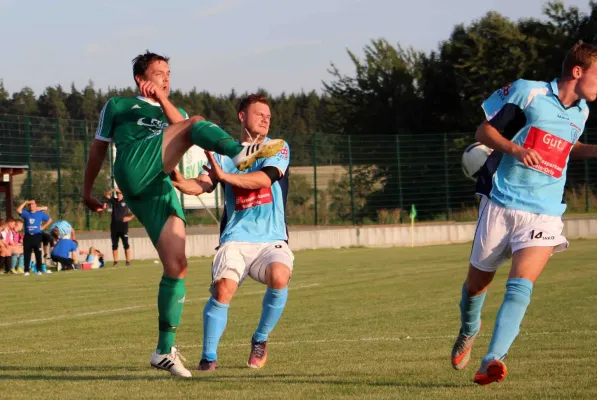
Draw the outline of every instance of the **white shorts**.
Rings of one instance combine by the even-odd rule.
[[[92,269],[99,269],[100,267],[100,263],[98,258],[91,254],[89,254],[86,259],[86,263],[91,263],[92,265]]]
[[[248,275],[258,282],[265,283],[265,272],[268,265],[274,262],[279,262],[288,266],[292,273],[293,267],[294,256],[286,242],[282,241],[268,243],[228,242],[220,247],[215,256],[212,266],[212,283],[224,278],[233,280],[240,285]]]
[[[501,264],[515,252],[523,248],[545,246],[554,247],[554,253],[564,251],[568,246],[568,241],[562,234],[564,225],[560,217],[538,214],[519,210],[507,209],[496,204],[486,197],[481,195],[479,215],[470,258],[470,264],[482,271],[491,272],[496,271]]]

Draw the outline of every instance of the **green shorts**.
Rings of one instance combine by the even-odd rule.
[[[171,215],[176,215],[186,223],[184,213],[177,194],[169,176],[163,172],[162,153],[162,134],[149,139],[145,139],[125,146],[118,149],[114,169],[115,179],[131,211],[144,226],[152,242],[156,245],[164,226]]]

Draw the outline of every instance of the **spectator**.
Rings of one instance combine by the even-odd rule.
[[[4,220],[0,220],[0,274],[8,273],[9,271],[11,257],[11,253],[10,246],[12,242],[12,239],[10,231],[8,227],[8,222]]]
[[[16,273],[12,264],[13,257],[16,260],[21,253],[22,255],[22,249],[18,245],[19,235],[17,235],[15,230],[16,224],[16,220],[13,218],[8,218],[5,223],[5,226],[1,234],[2,241],[4,242],[8,249],[6,258],[4,260],[4,273]]]
[[[116,266],[118,262],[118,249],[119,239],[121,239],[125,252],[126,266],[130,266],[130,260],[131,252],[128,239],[128,222],[134,218],[134,215],[129,215],[129,209],[120,190],[116,188],[108,191],[104,194],[112,208],[112,215],[110,228],[113,254],[114,266]]]
[[[29,275],[31,256],[31,251],[35,252],[37,271],[41,275],[42,267],[41,247],[43,232],[47,226],[51,224],[52,220],[49,215],[39,209],[35,200],[29,200],[21,204],[17,209],[17,213],[23,218],[25,234],[23,242],[24,254],[24,260],[25,276]],[[25,205],[29,205],[30,210],[24,210]]]
[[[21,232],[23,228],[23,221],[19,219],[15,221],[15,226],[12,231],[14,244],[12,248],[11,271],[12,273],[16,273],[18,274],[23,273],[24,262],[23,261],[23,244],[24,234]]]
[[[42,233],[43,256],[44,261],[45,260],[50,258],[50,252],[54,245],[54,243],[50,234],[46,233],[44,228],[44,230]],[[48,211],[48,207],[47,206],[39,207],[38,205],[38,211],[42,211],[46,212]],[[52,227],[50,227],[50,232],[52,229]]]
[[[64,238],[69,239],[76,240],[75,233],[75,231],[70,224],[70,223],[64,220],[60,220],[56,222],[50,227],[50,232],[51,232],[56,228],[58,228],[60,237],[60,239]],[[55,242],[52,236],[51,238],[51,242]]]
[[[55,243],[55,244],[51,253],[51,259],[56,263],[60,263],[62,267],[62,270],[71,270],[75,269],[74,265],[74,261],[76,258],[76,252],[78,246],[76,242],[70,239],[64,238],[60,239],[60,233],[59,228],[55,228],[51,231],[52,239]]]
[[[76,240],[75,235],[75,231],[71,225],[67,221],[61,220],[53,223],[50,227],[50,233],[56,229],[58,229],[59,238],[57,239],[50,235],[48,241],[50,248],[53,249],[59,239],[69,239]],[[58,271],[60,271],[60,264],[56,263]],[[44,245],[45,247],[45,240]]]

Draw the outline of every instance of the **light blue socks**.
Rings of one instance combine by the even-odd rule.
[[[533,288],[533,283],[527,279],[521,278],[512,278],[507,281],[504,299],[497,316],[493,334],[489,347],[488,353],[483,358],[483,365],[495,359],[503,359],[506,355],[510,347],[519,333],[521,323],[523,319],[530,301]]]
[[[268,287],[263,299],[263,306],[261,318],[257,329],[253,337],[254,340],[258,342],[262,342],[267,340],[269,334],[274,328],[281,316],[285,306],[288,296],[288,288],[280,289],[273,289]]]

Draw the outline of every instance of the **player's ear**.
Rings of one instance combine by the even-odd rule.
[[[581,66],[576,65],[576,66],[573,67],[571,73],[572,71],[572,76],[576,79],[580,78],[582,76],[583,70]]]
[[[243,113],[242,111],[238,113],[238,118],[240,122],[240,123],[244,123],[245,122],[245,118],[244,111]]]
[[[138,87],[143,81],[143,77],[140,75],[135,75],[134,79]]]

